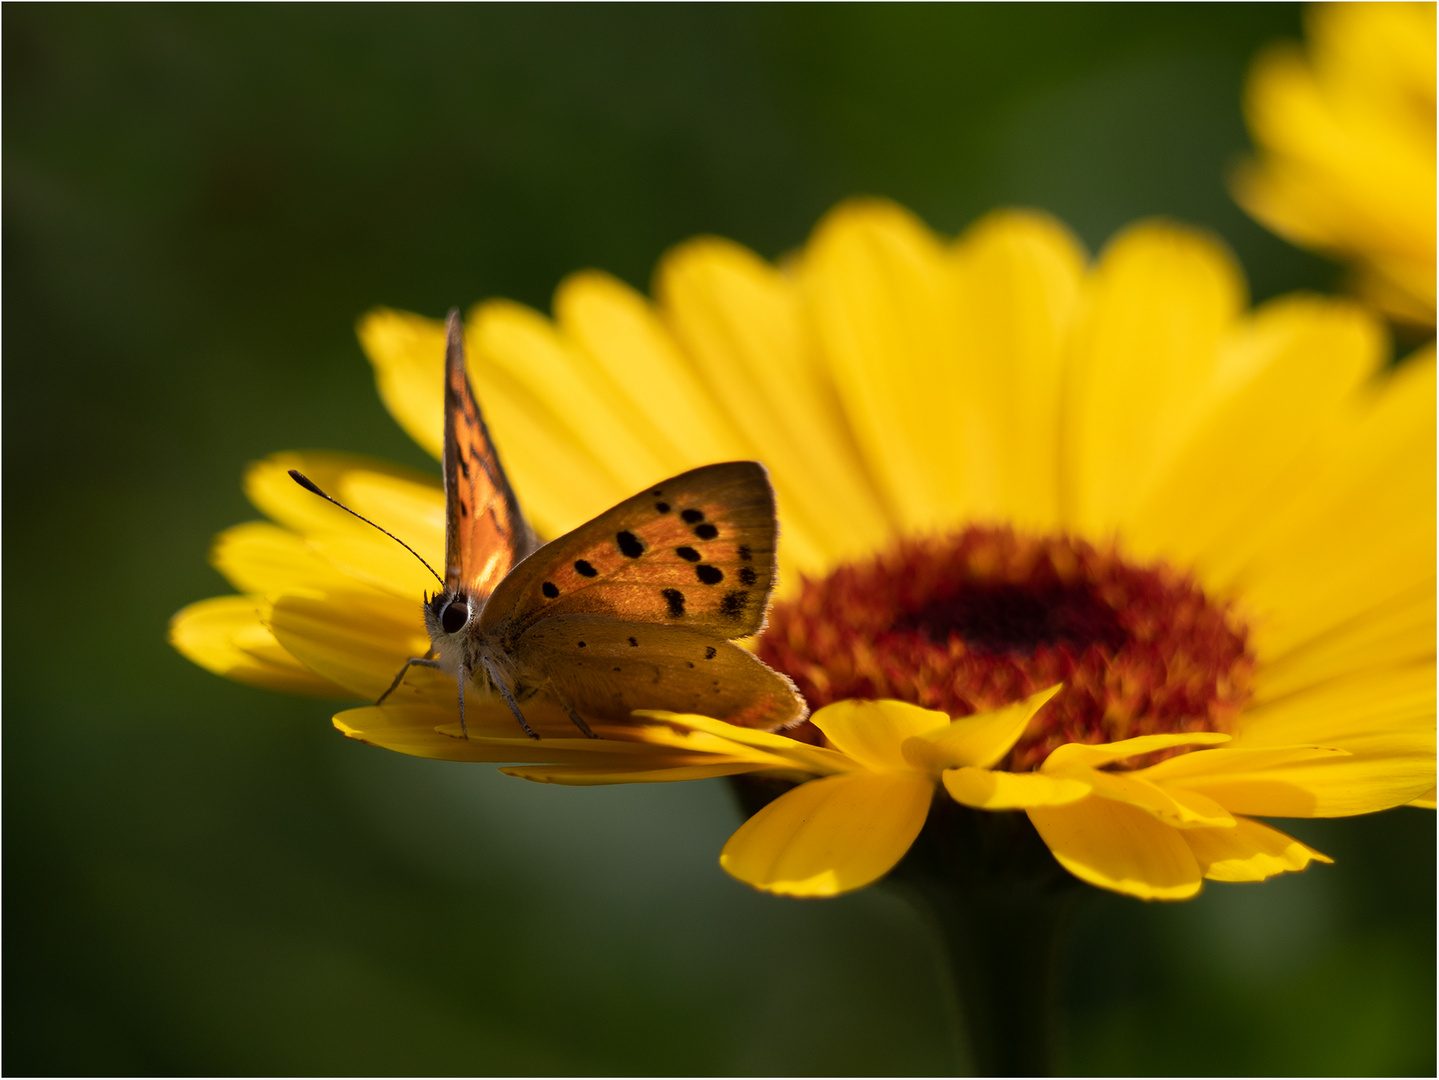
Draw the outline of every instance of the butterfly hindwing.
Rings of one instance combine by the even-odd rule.
[[[535,548],[534,536],[519,508],[481,414],[467,376],[461,324],[457,311],[451,311],[447,323],[443,461],[446,501],[446,586],[452,590],[462,586],[481,597],[490,594],[517,563]]]
[[[774,582],[776,527],[773,492],[763,467],[754,462],[728,462],[695,469],[654,485],[540,549],[513,570],[496,591],[482,614],[481,630],[511,649],[531,626],[564,615],[600,615],[627,622],[656,624],[694,631],[722,640],[753,634],[762,628],[768,596]]]
[[[695,630],[651,623],[628,623],[601,615],[577,614],[543,618],[520,636],[511,650],[518,669],[567,706],[592,720],[619,722],[631,720],[632,709],[655,709],[698,713],[738,725],[772,730],[801,721],[808,713],[792,682],[740,647]]]

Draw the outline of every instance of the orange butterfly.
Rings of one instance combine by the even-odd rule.
[[[444,475],[446,502],[446,569],[442,591],[425,598],[424,610],[433,656],[408,659],[380,703],[399,685],[410,666],[420,665],[456,673],[463,731],[465,681],[504,700],[527,735],[537,739],[520,706],[536,694],[548,695],[592,738],[589,721],[625,721],[636,708],[702,713],[731,723],[770,730],[800,722],[809,711],[792,682],[731,641],[761,630],[775,575],[776,520],[773,492],[763,467],[755,462],[730,462],[693,469],[648,488],[565,535],[541,547],[519,509],[468,382],[458,311],[448,315],[445,385]],[[314,484],[293,471],[296,481],[328,499]]]

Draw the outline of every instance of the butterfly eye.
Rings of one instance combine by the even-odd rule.
[[[468,604],[463,599],[456,599],[449,604],[444,611],[441,618],[441,626],[447,634],[455,634],[464,628],[469,618]]]

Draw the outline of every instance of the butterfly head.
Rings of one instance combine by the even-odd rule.
[[[427,599],[425,606],[426,627],[432,641],[437,647],[447,640],[462,637],[473,621],[478,617],[481,604],[464,589],[446,588]]]

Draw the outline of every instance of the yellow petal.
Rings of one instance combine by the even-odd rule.
[[[953,721],[943,728],[924,732],[906,739],[901,746],[903,758],[914,767],[931,772],[962,766],[990,767],[998,763],[1022,736],[1037,713],[1062,687],[1057,685],[1039,692],[1022,701],[992,712],[976,714]]]
[[[894,529],[858,455],[846,421],[837,404],[794,283],[748,250],[719,238],[700,238],[669,252],[657,272],[655,292],[667,320],[707,387],[768,468],[776,487],[787,545],[801,533],[800,550],[808,554],[809,562],[792,550],[788,558],[799,570],[821,574],[837,561],[867,554],[887,543]]]
[[[809,718],[837,749],[873,771],[912,771],[916,769],[902,752],[902,744],[912,737],[948,728],[951,722],[947,714],[902,702],[889,700],[877,701],[850,699],[825,706]]]
[[[484,762],[526,762],[587,765],[625,771],[689,763],[667,748],[605,738],[581,738],[561,708],[540,698],[526,703],[527,720],[543,737],[537,740],[524,736],[503,701],[471,695],[467,699],[466,719],[470,738],[461,737],[455,705],[423,704],[370,706],[343,711],[333,718],[333,725],[346,736],[373,745],[415,756],[445,760]]]
[[[1387,737],[1398,737],[1397,751],[1416,733],[1433,732],[1436,701],[1433,659],[1403,667],[1376,670],[1311,686],[1300,692],[1255,704],[1240,716],[1234,747],[1309,745],[1337,747],[1355,752],[1383,753]]]
[[[1167,556],[1204,569],[1212,560],[1211,551],[1264,515],[1292,486],[1291,472],[1306,452],[1313,454],[1315,438],[1335,422],[1361,384],[1380,364],[1386,344],[1383,331],[1373,316],[1349,302],[1290,296],[1266,305],[1245,320],[1222,346],[1211,405],[1204,409],[1191,436],[1178,448],[1168,467],[1153,476],[1124,531],[1125,547],[1141,557]]]
[[[660,726],[646,728],[645,740],[681,747],[698,746],[697,736],[704,735],[714,740],[723,753],[744,756],[821,775],[857,771],[858,763],[837,751],[796,741],[781,734],[732,725],[712,718],[693,714],[681,714],[659,710],[635,710],[632,715],[637,718],[652,718],[690,731],[676,731]]]
[[[304,535],[350,534],[356,536],[380,535],[373,528],[300,486],[288,474],[289,469],[297,469],[316,483],[319,487],[360,514],[386,519],[375,522],[417,547],[412,535],[423,545],[436,528],[435,507],[439,507],[440,544],[443,544],[443,498],[439,477],[355,455],[326,452],[277,452],[247,469],[244,479],[245,494],[253,504],[270,518]]]
[[[1423,809],[1435,809],[1439,806],[1439,802],[1436,802],[1436,798],[1439,794],[1434,787],[1429,790],[1429,791],[1415,799],[1411,800],[1408,805]]]
[[[607,763],[603,765],[544,765],[503,767],[499,771],[507,775],[536,782],[572,786],[596,786],[635,783],[660,783],[686,781],[755,772],[759,767],[749,761],[715,761],[667,766],[657,765],[650,759],[629,759],[629,769],[621,767],[622,763]]]
[[[820,223],[804,253],[800,276],[810,315],[844,409],[894,520],[905,532],[943,527],[959,521],[968,506],[956,449],[957,410],[963,400],[956,363],[958,347],[950,270],[938,240],[917,218],[890,202],[859,200],[841,204]]]
[[[1064,771],[1063,776],[1086,781],[1091,785],[1095,796],[1129,804],[1150,813],[1168,825],[1181,828],[1200,827],[1213,828],[1232,827],[1234,820],[1219,804],[1204,796],[1152,783],[1138,772],[1112,772],[1074,767],[1072,772]]]
[[[1067,806],[1028,809],[1027,814],[1047,846],[1065,869],[1090,884],[1145,899],[1176,900],[1191,897],[1201,889],[1202,877],[1199,865],[1183,837],[1185,831],[1167,826],[1141,809],[1093,796]]]
[[[1010,521],[1022,528],[1049,530],[1058,524],[1059,414],[1064,355],[1085,269],[1085,256],[1076,238],[1057,220],[1035,211],[1000,210],[986,216],[962,235],[953,248],[954,301],[958,309],[958,371],[963,387],[951,421],[952,442],[971,516]]]
[[[1385,669],[1417,668],[1431,662],[1435,650],[1436,590],[1433,578],[1405,593],[1317,636],[1256,668],[1253,684],[1255,707],[1351,677],[1370,677]]]
[[[300,589],[335,589],[355,585],[354,581],[317,552],[313,545],[297,534],[266,522],[248,522],[226,530],[216,537],[210,552],[210,561],[237,589],[255,594]]]
[[[750,448],[709,396],[692,366],[642,295],[609,275],[591,271],[570,275],[557,290],[554,306],[557,324],[607,379],[644,434],[645,443],[665,465],[666,475],[705,463],[750,456]],[[639,479],[637,486],[662,478]]]
[[[304,665],[345,688],[356,697],[374,700],[385,691],[409,657],[423,657],[430,647],[418,603],[407,605],[396,599],[356,593],[337,593],[317,597],[287,594],[274,598],[267,621],[277,640]],[[397,692],[400,704],[415,695],[432,700],[453,699],[453,675],[449,676],[449,695],[435,685],[444,682],[446,676],[421,668],[411,668]]]
[[[1409,802],[1434,785],[1435,769],[1432,719],[1427,730],[1416,730],[1405,741],[1400,735],[1389,735],[1382,754],[1296,748],[1289,750],[1202,750],[1155,766],[1142,773],[1169,788],[1183,787],[1207,796],[1234,813],[1280,817],[1330,817],[1372,812]]]
[[[1283,872],[1303,870],[1311,861],[1332,862],[1330,858],[1279,831],[1246,818],[1238,818],[1233,828],[1185,830],[1182,835],[1195,857],[1205,877],[1211,880],[1234,882],[1260,881]]]
[[[261,620],[260,613],[264,600],[253,596],[225,596],[197,602],[184,608],[171,619],[167,640],[186,658],[207,670],[242,683],[283,692],[324,698],[341,699],[351,696],[345,688],[309,670],[284,649]]]
[[[1012,773],[973,767],[964,767],[956,769],[947,769],[940,775],[945,788],[956,801],[975,808],[992,810],[1025,809],[1031,807],[1061,805],[1077,801],[1091,793],[1091,785],[1079,779],[1049,777],[1041,773]]]
[[[1435,380],[1432,356],[1409,361],[1385,381],[1353,423],[1335,438],[1326,460],[1304,477],[1294,479],[1299,493],[1276,513],[1255,521],[1247,539],[1250,554],[1236,554],[1234,566],[1215,575],[1218,584],[1242,595],[1253,626],[1252,640],[1262,660],[1277,658],[1334,629],[1402,597],[1414,595],[1433,579],[1435,562]]]
[[[791,896],[830,896],[867,886],[889,871],[907,851],[926,821],[934,789],[932,781],[918,775],[857,773],[813,780],[786,793],[751,817],[727,842],[720,857],[721,866],[734,877],[764,891]]]
[[[357,332],[362,348],[375,370],[377,385],[382,401],[391,414],[418,444],[437,459],[441,457],[443,441],[443,380],[445,347],[445,332],[443,322],[385,308],[376,308],[358,320]]]
[[[1109,743],[1096,744],[1069,743],[1056,748],[1041,766],[1043,772],[1052,773],[1062,768],[1077,766],[1095,768],[1128,758],[1178,746],[1195,745],[1212,745],[1229,741],[1231,737],[1227,734],[1198,732],[1143,736]]]
[[[1087,535],[1102,538],[1130,521],[1136,496],[1170,462],[1199,417],[1215,380],[1221,341],[1237,317],[1246,293],[1240,270],[1219,243],[1207,235],[1173,225],[1153,222],[1135,226],[1112,241],[1087,284],[1084,313],[1077,329],[1062,416],[1062,497],[1065,523]]]

